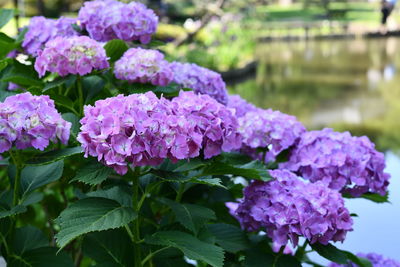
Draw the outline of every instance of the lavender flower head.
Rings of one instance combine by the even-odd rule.
[[[237,118],[243,117],[247,112],[256,111],[258,110],[258,108],[252,104],[248,102],[242,98],[238,95],[228,95],[228,101],[227,105],[229,108],[233,108],[235,110],[235,114]]]
[[[396,261],[392,259],[385,258],[381,255],[374,253],[362,254],[364,253],[358,253],[357,256],[360,257],[368,259],[371,263],[373,267],[400,267],[400,262]],[[358,267],[360,266],[354,263],[349,263],[345,265],[343,265],[335,263],[331,263],[328,267]]]
[[[207,159],[219,154],[223,151],[228,152],[234,150],[239,149],[241,145],[241,137],[238,131],[238,123],[236,118],[234,115],[234,111],[219,103],[214,99],[207,95],[198,95],[193,92],[187,92],[181,91],[178,97],[176,97],[172,100],[174,111],[179,114],[183,114],[188,120],[190,125],[195,129],[193,133],[199,141],[202,137],[202,146],[204,150],[204,157]]]
[[[45,43],[59,36],[64,37],[69,37],[74,36],[79,34],[72,28],[72,24],[76,22],[76,19],[70,18],[66,18],[62,17],[57,20],[50,19],[40,16],[36,16],[31,19],[29,24],[27,34],[26,32],[22,46],[27,53],[33,56],[37,56],[38,52],[44,48]]]
[[[89,2],[85,2],[83,7],[79,10],[78,19],[82,27],[88,32],[90,37],[98,41],[105,42],[114,39],[121,39],[127,41],[133,41],[138,40],[145,45],[151,41],[151,35],[155,33],[158,25],[158,18],[154,12],[141,3],[135,2],[131,2],[127,4],[113,0],[97,0]]]
[[[273,161],[278,154],[297,143],[302,133],[305,132],[305,127],[293,116],[282,113],[278,111],[258,109],[257,110],[248,112],[243,116],[238,119],[240,127],[239,126],[239,131],[243,138],[243,143],[242,150],[243,152],[266,162]],[[268,148],[268,152],[266,154],[264,160],[262,153],[257,152],[256,148]]]
[[[43,150],[48,146],[50,141],[55,142],[59,139],[64,145],[68,142],[70,133],[71,123],[64,120],[55,108],[54,103],[47,95],[34,96],[29,93],[25,93],[7,97],[3,103],[0,103],[0,153],[8,151],[14,144],[18,150],[32,147],[36,149]]]
[[[152,91],[145,94],[135,94],[125,97],[121,95],[96,102],[94,106],[85,106],[85,115],[81,122],[82,126],[78,138],[85,152],[85,156],[89,155],[95,157],[106,165],[112,167],[120,174],[126,174],[129,163],[134,166],[157,165],[167,158],[173,161],[195,157],[199,155],[203,137],[196,132],[193,125],[189,123],[184,114],[176,113],[171,102],[163,98],[159,100]]]
[[[164,55],[156,50],[137,48],[131,48],[125,52],[123,56],[116,62],[114,71],[115,75],[118,79],[125,80],[131,82],[150,83],[154,85],[164,86],[170,83],[173,78],[173,74],[168,62],[164,59]]]
[[[331,129],[324,129],[320,131],[311,131],[303,134],[299,143],[291,153],[288,162],[281,164],[281,167],[293,171],[312,182],[321,181],[333,189],[339,190],[349,193],[354,196],[359,196],[364,193],[369,192],[385,195],[387,191],[390,175],[384,172],[385,166],[384,154],[376,151],[374,145],[366,136],[360,137],[352,137],[349,132],[340,133],[335,132]]]
[[[236,210],[230,210],[239,221],[243,229],[250,231],[255,231],[264,229],[275,244],[282,246],[286,245],[289,239],[295,248],[298,243],[298,238],[301,236],[305,237],[311,244],[315,243],[328,244],[329,241],[344,241],[347,232],[352,230],[352,220],[347,209],[345,208],[343,198],[337,191],[329,189],[322,182],[314,183],[308,183],[287,170],[270,170],[270,175],[276,179],[268,182],[258,181],[254,181],[244,189],[244,197],[239,204]]]
[[[226,86],[220,74],[216,72],[210,70],[199,66],[195,64],[187,63],[172,62],[171,67],[174,73],[174,81],[184,87],[192,89],[199,94],[206,94],[217,100],[219,102],[225,105],[228,101]]]
[[[58,37],[46,43],[45,50],[40,51],[35,63],[35,69],[41,77],[45,75],[46,71],[55,72],[61,76],[65,76],[69,74],[75,74],[84,75],[91,72],[94,69],[103,69],[109,67],[105,50],[101,45],[101,44],[85,36],[76,36],[68,38]]]

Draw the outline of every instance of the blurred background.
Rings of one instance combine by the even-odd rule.
[[[341,247],[356,252],[377,252],[400,261],[399,246],[400,229],[397,225],[400,218],[400,157],[400,33],[398,25],[400,21],[400,4],[393,0],[382,1],[308,0],[150,0],[142,2],[153,8],[160,17],[160,23],[156,38],[166,43],[160,48],[167,54],[167,58],[193,62],[222,73],[231,94],[238,94],[262,108],[272,108],[296,116],[310,129],[320,129],[324,127],[331,127],[339,131],[349,130],[353,135],[366,135],[376,143],[378,149],[386,153],[388,166],[387,170],[392,174],[389,200],[393,203],[377,205],[364,200],[348,200],[350,211],[357,210],[359,217],[355,219],[355,230]],[[84,1],[78,0],[0,0],[0,8],[19,8],[19,18],[9,23],[2,30],[9,34],[15,34],[17,28],[29,24],[29,17],[40,15],[48,17],[75,16]]]

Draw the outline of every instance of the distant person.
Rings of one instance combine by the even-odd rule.
[[[387,31],[387,27],[386,24],[387,24],[387,20],[394,8],[397,1],[398,0],[382,0],[381,3],[381,7],[382,19],[381,18],[382,29],[381,31],[384,35]]]

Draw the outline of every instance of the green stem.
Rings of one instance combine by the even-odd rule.
[[[183,194],[185,190],[185,184],[183,183],[182,182],[179,186],[179,187],[176,197],[175,201],[179,203],[181,201]]]
[[[143,265],[148,261],[150,260],[158,253],[171,247],[169,246],[167,247],[165,247],[155,251],[146,256],[146,258],[140,263]]]
[[[283,252],[285,248],[285,246],[281,246],[281,247],[277,256],[275,257],[272,267],[276,267],[276,264],[278,260],[283,254]]]
[[[308,242],[309,241],[305,240],[302,246],[300,246],[297,250],[295,254],[295,257],[299,259],[300,260],[302,260],[305,254],[305,250],[308,244]]]
[[[77,79],[77,86],[79,97],[79,112],[82,117],[83,115],[83,108],[84,104],[83,95],[83,90],[82,85],[81,78],[78,74]]]
[[[21,175],[22,169],[22,165],[20,161],[19,153],[18,149],[15,156],[10,150],[10,155],[13,160],[14,164],[16,167],[16,173],[14,181],[13,202],[13,206],[15,206],[18,204],[19,200],[19,192]]]
[[[135,262],[134,266],[136,267],[140,267],[142,266],[141,255],[141,251],[140,244],[136,243],[141,240],[140,239],[140,218],[139,195],[139,186],[140,168],[136,166],[133,172],[133,193],[132,202],[133,208],[137,214],[137,218],[133,221],[133,236],[135,241],[134,244],[134,262]]]

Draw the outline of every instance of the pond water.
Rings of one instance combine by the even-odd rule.
[[[376,204],[366,200],[346,200],[349,210],[358,214],[359,218],[354,218],[354,231],[349,234],[344,244],[337,244],[338,247],[355,252],[376,252],[400,260],[400,183],[400,39],[392,38],[365,40],[333,40],[298,42],[260,44],[257,49],[258,66],[256,75],[241,82],[229,85],[231,93],[236,93],[262,108],[272,108],[296,116],[310,129],[320,129],[324,127],[331,127],[339,131],[349,130],[356,135],[366,135],[377,144],[378,149],[386,152],[387,170],[392,176],[389,199],[391,204]]]

